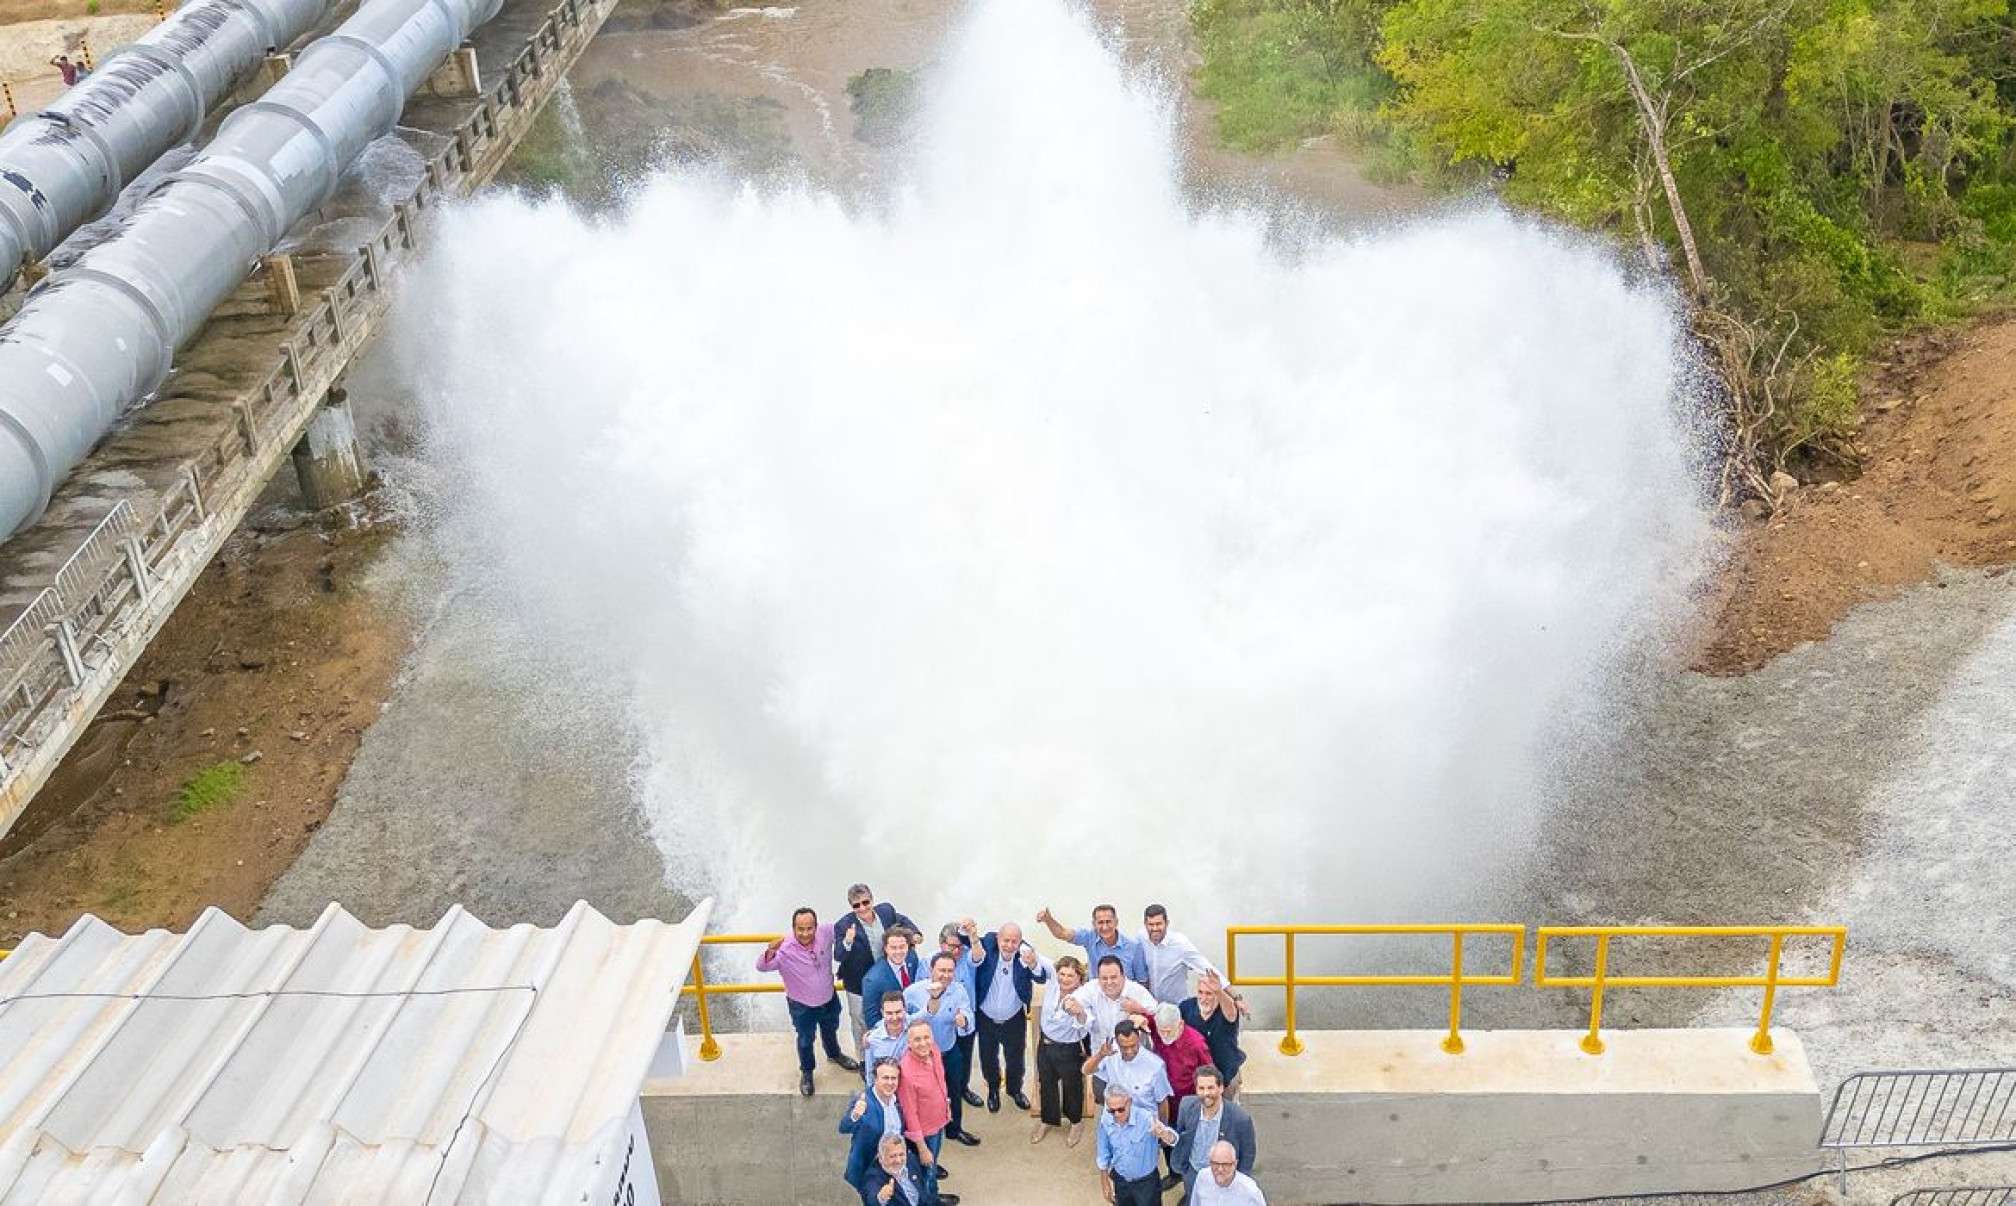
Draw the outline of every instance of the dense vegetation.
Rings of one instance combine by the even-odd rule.
[[[1377,170],[1455,188],[1488,183],[1510,202],[1613,235],[1625,249],[1669,271],[1694,304],[1694,334],[1721,371],[1730,435],[1723,496],[1770,495],[1771,472],[1799,460],[1852,459],[1861,360],[1885,333],[1910,324],[1950,319],[2006,298],[2016,257],[2016,36],[2005,0],[1193,0],[1206,94],[1218,102],[1223,139],[1249,149],[1270,149],[1318,133],[1335,133],[1366,145]]]

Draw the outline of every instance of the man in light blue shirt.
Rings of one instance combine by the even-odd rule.
[[[910,1023],[923,1022],[930,1026],[935,1045],[945,1060],[951,1116],[945,1136],[967,1146],[977,1146],[980,1141],[963,1127],[963,1100],[954,1086],[965,1083],[965,1054],[970,1050],[960,1039],[975,1032],[974,1007],[969,990],[956,979],[957,967],[964,960],[943,950],[932,958],[929,980],[911,985],[903,994]]]
[[[881,1059],[900,1060],[907,1045],[908,1016],[907,1005],[900,993],[885,993],[882,1000],[876,1004],[881,1021],[863,1037],[863,1060],[872,1078],[872,1070]]]
[[[1161,1123],[1151,1110],[1140,1107],[1126,1090],[1116,1086],[1109,1088],[1097,1135],[1097,1165],[1109,1183],[1108,1200],[1118,1206],[1159,1206],[1162,1193],[1159,1166],[1160,1147],[1175,1144],[1178,1134]]]
[[[1110,955],[1119,958],[1125,978],[1145,985],[1148,978],[1148,968],[1145,953],[1137,940],[1121,934],[1117,919],[1117,909],[1109,904],[1100,904],[1093,909],[1093,928],[1066,929],[1047,907],[1037,913],[1037,920],[1043,923],[1058,940],[1080,945],[1087,953],[1087,967],[1096,969],[1103,957]]]

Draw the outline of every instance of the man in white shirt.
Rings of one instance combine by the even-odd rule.
[[[1143,984],[1158,1002],[1178,1003],[1192,996],[1190,974],[1211,975],[1223,980],[1223,976],[1187,936],[1171,930],[1166,909],[1161,904],[1150,904],[1144,912],[1143,928],[1137,936],[1146,978]],[[1251,1012],[1242,997],[1227,983],[1220,990],[1243,1013]]]
[[[1159,1116],[1161,1104],[1173,1094],[1163,1060],[1144,1046],[1142,1034],[1131,1020],[1123,1020],[1116,1025],[1114,1038],[1095,1052],[1086,1062],[1084,1070],[1093,1074],[1099,1098],[1103,1100],[1110,1089],[1125,1089],[1139,1106]]]
[[[1266,1206],[1265,1197],[1255,1181],[1237,1169],[1237,1155],[1231,1144],[1221,1141],[1211,1147],[1208,1174],[1195,1179],[1188,1206]]]
[[[1117,1023],[1128,1017],[1152,1018],[1157,1002],[1142,986],[1127,979],[1120,957],[1108,955],[1101,958],[1094,971],[1096,979],[1078,989],[1075,995],[1086,1008],[1092,1021],[1088,1040],[1095,1049],[1110,1041]]]

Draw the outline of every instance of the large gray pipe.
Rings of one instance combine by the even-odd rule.
[[[58,481],[83,458],[126,407],[156,389],[170,369],[174,352],[298,221],[332,194],[348,166],[369,143],[392,129],[407,97],[473,29],[496,14],[502,0],[371,0],[334,33],[311,44],[280,84],[227,118],[208,147],[142,204],[124,229],[36,288],[15,318],[0,330],[0,531],[10,536],[41,513]]]
[[[0,136],[0,288],[7,286],[24,263],[38,261],[80,225],[106,212],[127,182],[172,147],[192,139],[210,109],[253,73],[271,48],[284,48],[313,27],[326,10],[329,0],[193,0],[39,113],[15,122]]]

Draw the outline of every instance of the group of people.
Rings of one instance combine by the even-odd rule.
[[[56,67],[65,87],[72,86],[90,74],[90,68],[80,60],[74,60],[65,54],[57,54],[49,60],[50,64]]]
[[[1172,929],[1164,906],[1148,905],[1138,933],[1124,935],[1113,905],[1095,907],[1090,928],[1068,928],[1046,907],[1034,918],[1057,939],[1084,951],[1052,960],[1037,951],[1014,920],[982,934],[971,917],[942,926],[928,954],[921,928],[861,883],[848,890],[848,913],[827,924],[808,906],[793,913],[790,935],[767,946],[756,967],[781,976],[794,1030],[802,1094],[814,1094],[815,1040],[829,1063],[866,1079],[838,1123],[850,1142],[842,1176],[867,1206],[954,1206],[960,1198],[942,1190],[945,1140],[972,1148],[982,1141],[965,1127],[966,1109],[1000,1111],[1003,1095],[1024,1113],[1032,1108],[1024,1091],[1031,1015],[1035,1015],[1038,1104],[1031,1144],[1061,1129],[1068,1148],[1084,1139],[1086,1080],[1090,1078],[1096,1118],[1096,1161],[1105,1198],[1122,1206],[1161,1203],[1165,1191],[1182,1186],[1185,1204],[1264,1206],[1264,1196],[1251,1175],[1257,1151],[1253,1118],[1236,1103],[1243,1061],[1238,1028],[1248,1005],[1192,941]],[[843,994],[853,1056],[839,1042]],[[986,1097],[970,1085],[976,1048]]]

